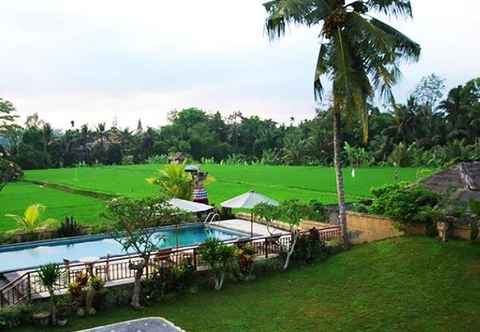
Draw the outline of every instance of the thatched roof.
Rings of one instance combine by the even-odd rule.
[[[455,197],[463,201],[467,201],[471,199],[475,199],[480,200],[480,161],[473,162],[462,162],[450,168],[437,173],[421,182],[427,188],[435,192],[444,193],[453,192]]]

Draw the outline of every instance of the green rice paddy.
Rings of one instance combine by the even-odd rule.
[[[45,217],[61,219],[66,216],[73,216],[82,223],[97,224],[101,222],[100,214],[105,203],[100,199],[77,193],[76,190],[81,190],[86,192],[135,197],[142,197],[159,194],[159,187],[146,183],[146,178],[152,177],[163,166],[159,165],[135,165],[131,166],[121,166],[57,169],[28,171],[25,176],[25,181],[35,181],[47,184],[47,186],[40,185],[28,182],[21,182],[10,184],[0,193],[0,231],[16,228],[14,221],[5,217],[6,213],[21,214],[28,205],[39,202],[47,207]],[[202,167],[216,180],[207,187],[211,203],[217,204],[227,199],[250,190],[255,190],[278,200],[297,199],[307,201],[315,199],[325,203],[336,203],[335,177],[333,168],[319,167],[270,166],[256,165],[245,166],[229,165],[206,165]],[[351,176],[351,170],[345,169],[346,200],[355,201],[368,196],[372,187],[404,180],[412,181],[416,179],[421,170],[413,168],[396,169],[388,167],[364,168],[357,170],[355,178]],[[74,192],[66,192],[48,186],[48,184],[63,185]]]

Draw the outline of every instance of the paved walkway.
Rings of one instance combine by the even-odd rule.
[[[216,222],[212,222],[212,224],[232,229],[241,231],[250,234],[251,230],[251,222],[241,219],[231,219],[229,220],[225,220]],[[259,236],[267,236],[281,234],[288,234],[288,232],[272,227],[268,227],[265,225],[257,223],[253,223],[253,231],[254,235]]]
[[[146,318],[134,320],[113,324],[80,331],[77,332],[183,332],[185,331],[177,327],[172,323],[165,319],[157,317],[150,318]]]

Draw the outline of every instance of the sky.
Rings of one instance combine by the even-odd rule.
[[[87,123],[93,127],[101,121],[111,125],[115,118],[119,126],[134,128],[140,118],[145,126],[157,127],[166,123],[169,111],[190,107],[198,107],[210,112],[220,111],[225,116],[236,111],[284,122],[293,117],[298,121],[315,116],[315,107],[312,84],[314,68],[319,46],[318,35],[320,27],[311,28],[291,27],[283,39],[270,42],[264,31],[265,11],[260,0],[185,0],[181,1],[149,0],[87,0],[77,1],[55,0],[0,0],[0,98],[13,101],[22,119],[34,112],[57,128],[67,128],[73,119],[77,125]],[[403,77],[395,89],[396,98],[403,102],[422,77],[434,72],[445,78],[448,89],[480,76],[480,47],[476,30],[480,24],[480,2],[471,0],[413,0],[414,20],[394,20],[388,21],[423,46],[419,63],[402,66]]]

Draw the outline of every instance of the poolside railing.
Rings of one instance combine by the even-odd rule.
[[[80,274],[94,275],[105,281],[107,287],[134,282],[134,270],[130,270],[129,263],[143,259],[138,255],[129,255],[127,256],[109,257],[90,263],[72,263],[61,265],[62,275],[56,287],[56,291],[60,293],[67,292],[70,283],[76,280]],[[26,272],[0,289],[0,308],[23,303],[30,302],[34,299],[48,297],[47,289],[42,284],[40,280],[38,270],[33,270]],[[171,267],[186,261],[190,261],[195,271],[207,269],[198,252],[201,245],[157,251],[152,254],[148,263],[145,268],[143,277],[148,278],[161,267]],[[278,234],[278,235],[258,237],[237,240],[225,241],[226,244],[234,245],[251,244],[255,250],[256,256],[267,259],[277,255],[282,251],[289,248],[291,240],[291,234]],[[319,231],[320,239],[326,241],[340,238],[340,229],[337,225]]]

